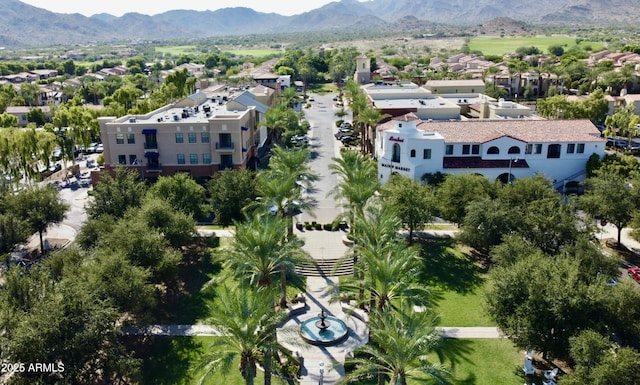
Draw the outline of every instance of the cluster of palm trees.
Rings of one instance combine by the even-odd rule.
[[[340,281],[333,289],[334,299],[354,298],[357,305],[369,312],[370,343],[356,352],[354,359],[355,369],[342,378],[344,383],[356,381],[377,376],[379,384],[383,385],[388,378],[390,384],[406,384],[407,378],[431,379],[439,383],[447,383],[448,373],[443,366],[432,363],[427,354],[438,350],[442,341],[435,327],[437,318],[428,306],[432,297],[428,287],[420,283],[419,276],[422,266],[422,261],[418,248],[407,245],[406,240],[399,235],[401,224],[397,214],[377,196],[377,167],[372,160],[358,152],[350,150],[342,150],[340,158],[334,158],[330,169],[340,178],[334,195],[343,202],[350,225],[350,236],[354,243],[351,256],[345,258],[354,258],[354,276]],[[417,313],[416,308],[423,310]]]
[[[350,80],[345,83],[345,93],[352,111],[353,120],[356,131],[361,134],[361,152],[364,154],[374,154],[375,128],[380,122],[389,117],[389,114],[383,114],[377,109],[372,106],[370,106],[366,95],[357,82]]]
[[[201,368],[205,374],[202,380],[218,369],[228,370],[230,364],[236,356],[240,357],[240,371],[247,385],[254,384],[258,363],[265,370],[265,385],[270,384],[272,372],[279,372],[272,368],[272,359],[282,349],[276,341],[276,327],[283,319],[287,305],[287,289],[292,279],[296,279],[295,266],[311,258],[301,249],[301,243],[292,233],[292,217],[295,213],[294,208],[310,209],[314,205],[302,191],[309,188],[318,177],[308,166],[310,151],[305,148],[288,150],[280,147],[274,147],[269,167],[256,175],[260,200],[246,208],[247,215],[244,221],[235,223],[235,235],[232,245],[222,252],[223,275],[210,283],[215,284],[221,280],[234,282],[233,288],[227,285],[218,290],[217,305],[209,321],[225,338],[214,343],[210,355],[206,357]]]

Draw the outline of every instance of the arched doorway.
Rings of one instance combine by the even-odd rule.
[[[514,181],[515,179],[516,178],[512,175],[514,174],[505,173],[501,173],[497,178],[501,183],[506,184]]]

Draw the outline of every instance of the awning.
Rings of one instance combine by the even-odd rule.
[[[144,156],[147,158],[154,159],[160,158],[159,157],[159,153],[155,152],[146,152]]]
[[[157,130],[155,129],[143,129],[142,132],[143,135],[152,134],[156,134]]]

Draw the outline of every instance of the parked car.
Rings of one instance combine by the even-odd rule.
[[[342,122],[340,128],[352,129],[352,124],[348,122]]]
[[[309,144],[309,138],[305,135],[296,135],[298,136],[293,136],[290,140],[290,142],[294,145],[300,146]]]
[[[352,133],[353,131],[351,127],[340,127],[339,129],[338,127],[338,132],[347,133]]]
[[[628,270],[628,275],[637,282],[640,283],[640,268],[633,266],[635,267],[630,267]]]
[[[355,136],[353,132],[352,131],[349,131],[345,132],[337,132],[334,136],[336,139],[341,140],[343,137],[348,136]]]
[[[357,140],[358,138],[355,136],[347,135],[345,136],[344,136],[340,139],[343,144],[351,143],[352,142]]]

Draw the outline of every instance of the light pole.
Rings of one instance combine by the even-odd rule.
[[[519,159],[517,158],[513,159],[515,158],[510,157],[509,164],[508,179],[508,183],[511,184],[512,180],[512,173],[511,175],[512,168],[512,164],[513,162],[517,163]]]
[[[319,363],[319,375],[320,373],[319,385],[323,385],[324,366],[324,363],[325,362],[321,361]]]

